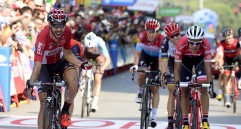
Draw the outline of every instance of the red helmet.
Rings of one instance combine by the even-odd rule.
[[[160,27],[160,23],[155,19],[150,19],[146,21],[145,25],[145,29],[147,30],[151,29],[149,30],[153,30],[158,31]]]
[[[171,36],[171,34],[180,33],[180,29],[179,25],[174,22],[167,24],[164,28],[165,33],[167,36]]]
[[[65,13],[64,12],[62,9],[52,9],[49,13],[47,18],[48,22],[52,23],[55,22],[60,23],[64,23],[65,24],[68,20],[68,15]]]

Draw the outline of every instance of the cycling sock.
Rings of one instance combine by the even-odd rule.
[[[98,96],[94,96],[93,98],[93,102],[94,100],[97,104],[99,97]]]
[[[189,125],[188,118],[188,116],[183,116],[183,119],[184,125]]]
[[[173,116],[168,116],[168,123],[173,123]]]
[[[222,94],[223,93],[222,89],[219,89],[218,92],[220,94]]]
[[[203,117],[202,122],[208,122],[208,113],[203,113]]]
[[[142,95],[143,88],[141,87],[138,88],[138,93],[141,93]]]
[[[156,119],[157,108],[152,108],[152,117],[155,121]]]
[[[69,111],[69,107],[70,107],[72,103],[70,103],[64,102],[64,107],[63,105],[62,111]]]

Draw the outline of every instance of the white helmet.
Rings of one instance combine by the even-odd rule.
[[[193,40],[198,39],[200,40],[203,39],[204,33],[203,29],[195,25],[196,26],[189,27],[186,33],[186,34],[188,38],[189,39]]]
[[[88,33],[85,37],[84,41],[85,45],[85,47],[89,48],[90,47],[95,47],[97,43],[96,44],[96,40],[95,40],[97,36],[92,32]]]

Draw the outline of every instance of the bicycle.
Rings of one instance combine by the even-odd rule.
[[[80,89],[82,91],[81,95],[82,99],[81,114],[81,118],[83,118],[85,114],[85,110],[86,112],[87,117],[89,117],[90,116],[90,112],[94,112],[96,111],[92,111],[91,108],[93,97],[94,80],[93,70],[94,71],[96,70],[92,68],[94,67],[91,68],[93,69],[87,70],[89,69],[85,69],[85,71],[84,80],[85,80]],[[101,68],[102,64],[101,63],[99,64],[94,64],[94,65],[92,64],[91,66],[95,66],[96,68],[99,67]]]
[[[232,101],[230,101],[233,108],[233,113],[236,113],[236,102],[235,95],[236,97],[235,87],[237,87],[237,79],[235,75],[236,71],[235,73],[235,68],[239,66],[237,64],[236,66],[233,62],[231,65],[223,65],[222,68],[224,69],[231,70],[231,77],[232,93],[230,95],[230,100]],[[222,89],[223,91],[223,96],[225,95],[226,91],[225,87],[224,85]],[[225,96],[224,99],[224,107],[226,102],[227,101]],[[224,83],[225,84],[227,84],[227,80],[225,78]]]
[[[65,86],[65,82],[62,80],[61,80],[59,75],[58,74],[54,74],[53,78],[52,83],[42,83],[44,82],[29,83],[29,86],[34,86],[38,87],[43,86],[47,86],[48,89],[46,98],[44,98],[44,108],[43,121],[42,125],[43,125],[42,129],[67,129],[67,127],[62,127],[61,124],[61,93],[62,95],[61,88],[63,86]],[[46,118],[48,118],[48,121],[46,121]]]
[[[197,79],[195,66],[193,66],[192,71],[192,78],[190,83],[187,83],[183,82],[177,83],[177,88],[175,92],[175,94],[180,94],[179,92],[181,91],[181,87],[186,87],[190,88],[189,99],[190,97],[190,120],[191,126],[190,124],[191,129],[200,129],[200,125],[202,118],[202,114],[201,103],[199,97],[199,88],[204,87],[209,88],[209,94],[211,98],[215,98],[216,97],[216,93],[214,92],[212,83],[208,84],[201,84],[197,83]],[[179,126],[175,128],[181,128],[180,124],[176,124]]]
[[[140,129],[148,129],[150,118],[151,111],[152,109],[151,105],[152,101],[152,93],[150,87],[151,85],[152,87],[152,83],[155,78],[153,78],[152,74],[156,73],[160,74],[160,72],[158,71],[141,70],[134,70],[135,72],[139,72],[144,73],[146,74],[146,78],[144,86],[143,84],[142,99],[140,105],[141,116],[141,120],[140,120],[141,122]],[[134,72],[132,74],[132,82],[134,79]]]

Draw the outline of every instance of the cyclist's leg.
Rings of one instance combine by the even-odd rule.
[[[220,102],[222,100],[224,96],[222,96],[223,94],[223,89],[222,91],[224,84],[224,74],[222,73],[219,74],[218,83],[218,94],[217,98]]]
[[[141,87],[144,85],[146,76],[145,75],[144,73],[138,73],[138,77],[137,79],[138,85],[138,89],[137,94],[138,92],[136,99],[136,103],[140,103],[141,101],[143,88]],[[148,59],[149,56],[143,51],[142,51],[140,55],[138,66],[139,68],[137,69],[147,69],[147,65],[148,67],[150,63]]]
[[[186,128],[188,129],[189,127],[188,115],[189,111],[189,89],[187,88],[182,88],[181,93],[182,97],[181,95],[181,107],[183,116],[184,128],[186,129]],[[181,69],[180,82],[190,82],[191,80],[192,73],[191,73],[189,69],[188,71],[188,68],[182,64]]]
[[[74,106],[75,105],[71,105],[74,103],[75,96],[77,95],[78,89],[79,70],[79,69],[70,63],[64,60],[62,64],[61,65],[61,72],[64,80],[67,82],[69,95],[68,100],[66,100],[66,97],[64,103],[62,110],[61,123],[64,126],[68,126],[72,123],[71,122],[70,114],[72,114]]]
[[[208,88],[200,88],[199,93],[200,91],[201,97],[200,95],[201,106],[202,112],[201,112],[203,117],[202,118],[202,129],[209,129],[208,117],[209,109],[209,101]],[[197,78],[198,83],[207,83],[207,77],[205,73],[205,70],[204,61],[201,61],[197,66],[196,68]]]
[[[47,95],[47,88],[45,87],[39,87],[38,90],[38,94],[40,102],[40,108],[38,116],[38,128],[41,129],[43,125],[41,124],[43,124],[43,120],[44,106],[44,101]],[[46,82],[50,82],[52,81],[51,72],[51,68],[48,69],[47,67],[49,66],[45,65],[42,65],[38,79],[38,81]],[[48,122],[48,116],[46,119],[46,122]]]
[[[93,98],[92,105],[91,109],[95,112],[98,108],[97,104],[98,104],[99,97],[101,90],[101,85],[103,73],[105,71],[101,71],[101,67],[97,66],[96,67],[96,71],[94,71],[94,83],[93,94]],[[101,53],[96,59],[96,63],[99,64],[104,64],[105,62],[105,58]]]
[[[230,95],[232,90],[231,86],[232,88],[231,83],[231,70],[225,70],[224,74],[224,78],[225,82],[224,87],[225,91],[224,89],[226,100],[225,105],[226,107],[230,107],[231,106],[230,99]],[[225,57],[225,60],[224,65],[232,65],[233,61],[233,59],[231,58]]]
[[[168,65],[168,73],[170,76],[167,80],[167,85],[169,93],[167,105],[168,117],[168,128],[171,127],[169,128],[174,128],[172,127],[173,125],[173,118],[175,105],[174,104],[175,97],[173,96],[173,92],[175,89],[176,88],[174,82],[174,58],[170,57],[169,56]]]

